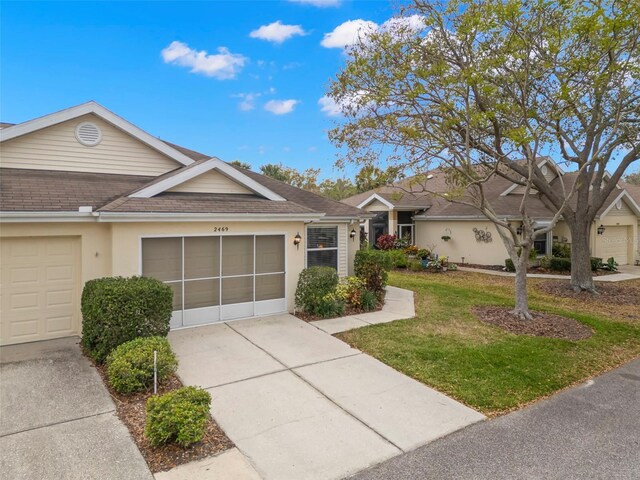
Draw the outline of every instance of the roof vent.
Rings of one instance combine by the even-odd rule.
[[[89,122],[83,122],[78,125],[75,130],[75,135],[78,141],[82,144],[86,146],[94,146],[98,145],[101,141],[102,137],[102,133],[100,129],[96,124]]]

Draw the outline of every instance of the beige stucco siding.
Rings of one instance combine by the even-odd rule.
[[[252,194],[250,190],[215,170],[212,170],[196,177],[172,188],[167,191],[173,192],[204,193],[220,193],[243,194]]]
[[[11,168],[50,170],[156,176],[177,168],[180,164],[151,148],[96,116],[90,114],[1,143],[0,158],[2,167]],[[97,146],[83,146],[75,137],[75,126],[87,121],[94,123],[102,130],[102,140]]]
[[[105,224],[77,222],[79,223],[2,223],[0,242],[4,237],[33,237],[76,236],[80,238],[81,278],[82,284],[91,279],[98,278],[111,275],[112,260],[111,255],[111,224]]]
[[[463,256],[466,263],[502,265],[508,256],[503,243],[497,232],[495,225],[488,221],[477,220],[479,221],[416,221],[415,225],[417,246],[421,248],[427,248],[442,256],[448,256],[451,262],[460,263]],[[486,230],[491,233],[492,241],[488,243],[477,241],[472,228]],[[440,238],[446,235],[451,236],[450,240],[446,242]]]

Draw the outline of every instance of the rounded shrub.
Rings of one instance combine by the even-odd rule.
[[[174,442],[181,446],[186,447],[201,440],[205,432],[211,400],[211,395],[201,388],[189,386],[175,390],[160,396],[152,396],[147,400],[146,409],[146,415],[145,434],[151,445],[156,446]]]
[[[361,298],[362,304],[361,308],[365,311],[369,311],[374,310],[377,306],[377,297],[375,293],[368,290],[364,290]]]
[[[320,304],[326,296],[334,293],[338,284],[339,278],[335,269],[330,267],[322,267],[316,266],[304,269],[301,273],[299,277],[295,295],[295,303],[297,307],[310,314],[319,314],[318,311]]]
[[[83,290],[81,301],[81,308],[83,320],[82,345],[90,356],[101,363],[113,349],[119,345],[139,337],[158,336],[166,336],[169,331],[169,324],[172,312],[172,291],[170,287],[155,279],[143,277],[108,277],[88,281]]]
[[[176,371],[178,363],[167,339],[163,337],[141,337],[120,345],[113,350],[107,358],[107,376],[110,384],[118,393],[126,394],[149,390],[153,387],[154,367],[154,351],[157,351],[157,377],[158,383],[163,383]]]

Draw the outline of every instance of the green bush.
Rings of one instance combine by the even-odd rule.
[[[323,318],[328,318],[340,316],[344,313],[345,305],[334,293],[326,294],[322,299],[320,299],[313,313]]]
[[[388,271],[392,266],[390,258],[385,252],[377,250],[358,250],[355,256],[354,267],[355,275],[364,280],[366,289],[370,290],[376,294],[377,298],[382,298],[388,277]]]
[[[571,258],[571,245],[566,243],[559,243],[557,242],[552,244],[552,256],[560,258]]]
[[[320,267],[316,266],[305,269],[300,274],[295,295],[295,303],[297,307],[310,314],[319,314],[318,309],[327,307],[327,301],[323,300],[327,295],[334,293],[338,284],[339,278],[336,270],[330,267]]]
[[[374,310],[377,306],[377,295],[373,292],[368,290],[364,290],[362,294],[362,309],[365,311],[369,311]]]
[[[153,385],[154,369],[154,351],[157,351],[157,377],[158,383],[162,383],[170,377],[176,371],[178,363],[167,339],[163,337],[141,337],[120,345],[113,350],[107,358],[107,376],[110,384],[118,393],[127,394],[151,389]]]
[[[147,400],[145,434],[151,445],[156,446],[170,442],[174,442],[181,446],[186,447],[201,440],[204,435],[212,396],[206,391],[200,388],[190,386],[175,390],[160,396],[152,396]]]
[[[571,260],[567,258],[551,257],[549,261],[549,268],[554,271],[571,271]]]
[[[403,250],[396,249],[390,250],[386,252],[386,253],[393,268],[406,268],[408,264],[408,259],[406,255]]]
[[[515,266],[513,261],[509,258],[508,258],[506,259],[505,260],[505,266],[507,271],[510,272],[515,272]]]
[[[166,336],[169,331],[169,324],[172,312],[172,291],[170,287],[155,279],[143,277],[108,277],[88,281],[83,290],[81,301],[81,308],[83,320],[82,337],[82,345],[90,356],[101,363],[113,349],[119,345],[139,337]]]
[[[591,265],[591,269],[592,271],[596,271],[599,269],[603,268],[603,259],[598,257],[591,257],[590,260]]]
[[[408,265],[409,269],[414,272],[419,272],[423,270],[422,262],[419,260],[411,260]]]
[[[617,268],[619,264],[616,262],[614,257],[608,257],[606,264],[602,267],[610,271],[617,271]]]

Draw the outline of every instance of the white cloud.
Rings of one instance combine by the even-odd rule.
[[[341,115],[342,111],[341,107],[336,103],[334,99],[330,97],[325,95],[318,100],[318,104],[321,106],[321,111],[329,116],[337,116]]]
[[[270,24],[261,26],[257,29],[251,32],[249,36],[255,38],[279,44],[296,35],[307,35],[300,25],[290,25],[282,24],[280,20],[279,20]]]
[[[237,74],[245,65],[248,59],[242,55],[231,53],[226,47],[219,47],[216,54],[208,54],[206,50],[197,51],[191,48],[185,43],[178,41],[174,41],[161,52],[164,62],[190,68],[192,73],[197,73],[223,80],[235,78]]]
[[[374,22],[361,19],[357,19],[355,20],[349,20],[336,27],[333,31],[325,34],[321,44],[324,48],[343,48],[355,44],[360,36],[364,36],[378,29],[378,25]]]
[[[285,100],[270,100],[264,105],[264,109],[269,112],[277,115],[281,115],[291,113],[299,102],[298,100],[290,99]]]
[[[346,110],[349,113],[356,111],[373,104],[367,97],[369,92],[365,90],[358,90],[357,92],[353,92],[341,98],[339,102],[337,102],[332,98],[326,95],[320,98],[318,101],[321,111],[329,116],[337,116],[342,115]]]
[[[238,108],[242,111],[249,111],[255,109],[255,100],[262,95],[259,93],[238,93],[231,96],[235,98],[240,98],[241,100],[238,105]]]
[[[424,18],[421,16],[416,14],[406,17],[393,17],[388,20],[381,25],[380,29],[385,31],[389,31],[395,29],[406,29],[410,31],[417,32],[421,30],[425,27]]]
[[[341,5],[341,0],[289,0],[290,2],[295,3],[306,4],[322,8],[327,7],[332,7]]]
[[[418,15],[413,15],[406,17],[392,17],[381,25],[374,22],[361,19],[351,20],[345,22],[338,26],[331,32],[325,34],[323,39],[320,44],[327,48],[344,48],[355,44],[359,38],[363,38],[370,34],[378,31],[395,32],[399,34],[406,32],[410,33],[419,31],[424,28],[424,21],[422,16]]]

